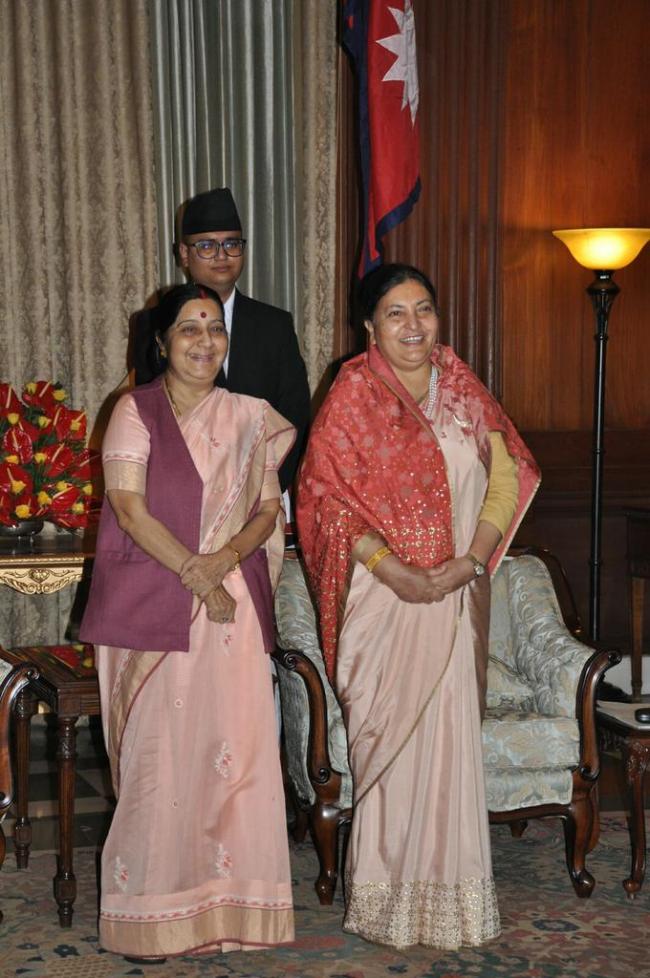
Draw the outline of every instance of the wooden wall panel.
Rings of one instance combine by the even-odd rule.
[[[551,229],[584,226],[650,226],[650,195],[647,188],[650,101],[645,80],[650,21],[646,0],[624,0],[616,6],[603,0],[534,0],[510,0],[504,10],[503,120],[500,177],[500,264],[498,274],[501,302],[502,401],[534,451],[543,471],[543,486],[517,539],[550,547],[560,556],[572,581],[583,619],[587,619],[591,470],[591,436],[595,361],[594,314],[585,290],[594,276],[574,262],[564,245],[550,234]],[[648,247],[632,265],[614,275],[622,291],[611,309],[607,366],[601,597],[603,638],[629,648],[629,606],[625,546],[625,508],[634,505],[650,505],[650,385],[646,379],[650,362],[650,251]]]
[[[592,404],[594,376],[594,317],[585,289],[593,276],[574,262],[563,244],[550,234],[552,229],[587,226],[649,226],[650,97],[647,79],[650,22],[646,0],[438,0],[415,0],[420,95],[422,196],[410,217],[386,238],[386,258],[419,264],[437,284],[442,308],[442,340],[451,343],[503,403],[534,450],[543,471],[544,484],[517,540],[551,546],[565,563],[586,620],[588,569]],[[632,266],[615,274],[621,291],[611,311],[607,382],[603,596],[603,636],[628,641],[627,589],[625,577],[624,509],[630,505],[650,505],[650,244]],[[358,237],[352,216],[358,205],[355,137],[349,65],[343,59],[342,74],[349,73],[344,93],[339,208],[345,210],[346,236],[341,242],[341,296],[347,291]],[[341,350],[351,335],[341,333]]]
[[[521,428],[537,430],[587,429],[591,427],[594,360],[594,316],[585,290],[594,276],[576,264],[563,244],[549,234],[552,229],[588,226],[650,226],[648,96],[646,77],[650,16],[646,0],[624,0],[614,5],[605,0],[534,0],[511,0],[504,18],[506,55],[503,97],[505,106],[500,181],[501,266],[498,273],[502,295],[503,402]],[[641,428],[650,425],[650,385],[645,380],[650,359],[650,247],[634,263],[615,275],[622,292],[611,310],[607,389],[607,424],[619,428]]]
[[[436,285],[442,313],[442,337],[475,369],[491,389],[498,389],[500,368],[498,318],[497,259],[498,237],[498,196],[501,102],[501,2],[487,4],[482,0],[439,0],[434,8],[425,0],[415,0],[420,90],[421,160],[422,196],[411,217],[386,238],[386,258],[409,261],[425,269]]]
[[[516,544],[535,544],[551,549],[561,560],[572,584],[580,613],[585,625],[588,621],[591,467],[591,431],[546,431],[523,433],[527,443],[542,467],[543,481],[537,497],[517,535]],[[629,589],[626,574],[626,509],[650,506],[650,431],[631,430],[625,431],[607,431],[605,445],[606,461],[602,535],[601,632],[603,639],[628,650],[630,643]],[[650,612],[645,621],[646,640],[650,649]]]
[[[385,259],[411,262],[426,271],[436,286],[442,311],[442,338],[465,358],[492,389],[498,389],[500,364],[498,318],[498,195],[501,99],[501,2],[487,4],[482,0],[437,0],[434,11],[428,0],[414,0],[417,28],[421,140],[421,197],[409,218],[385,238]],[[338,310],[340,316],[346,308],[358,243],[358,165],[356,147],[357,132],[349,117],[354,116],[354,95],[351,70],[345,60],[342,66],[342,115],[339,128],[342,175],[339,187],[339,213],[349,235],[342,244]],[[337,340],[345,339],[344,331],[339,327]]]

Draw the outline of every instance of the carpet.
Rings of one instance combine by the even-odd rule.
[[[0,978],[119,978],[145,975],[151,978],[346,978],[594,978],[629,978],[648,974],[650,906],[650,881],[635,901],[628,901],[621,884],[629,869],[629,836],[623,815],[603,816],[602,839],[587,863],[597,882],[590,900],[576,899],[565,868],[563,838],[559,821],[531,822],[522,839],[513,839],[507,826],[492,826],[493,860],[503,928],[501,938],[481,948],[442,952],[420,947],[401,952],[370,944],[341,931],[343,905],[339,886],[333,907],[320,907],[313,888],[318,863],[311,843],[291,844],[297,940],[292,946],[276,950],[169,960],[164,966],[133,965],[97,946],[95,849],[75,849],[75,870],[79,891],[71,930],[60,929],[52,895],[53,853],[34,852],[28,871],[17,870],[11,850],[0,873],[0,900],[5,920],[0,926]]]

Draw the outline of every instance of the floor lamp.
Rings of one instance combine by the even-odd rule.
[[[594,336],[596,347],[593,422],[590,575],[589,615],[591,640],[600,640],[600,588],[604,426],[606,347],[609,310],[620,289],[612,279],[613,272],[633,262],[650,237],[650,228],[588,228],[555,231],[551,232],[564,243],[578,263],[594,272],[596,278],[586,290],[591,299],[596,319],[596,332]]]

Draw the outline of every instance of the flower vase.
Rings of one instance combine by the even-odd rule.
[[[33,518],[18,521],[16,524],[9,525],[0,523],[0,536],[16,539],[30,538],[41,532],[45,522],[41,519]]]

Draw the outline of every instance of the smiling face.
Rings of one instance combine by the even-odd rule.
[[[222,365],[228,350],[228,338],[220,307],[211,299],[193,299],[183,305],[175,321],[165,334],[163,344],[167,359],[167,370],[170,376],[178,381],[191,386],[208,386],[213,383]]]
[[[244,264],[244,254],[236,257],[229,257],[222,248],[213,259],[200,258],[194,245],[198,241],[212,240],[220,242],[243,238],[241,230],[232,231],[211,231],[188,235],[179,246],[179,253],[182,267],[187,271],[192,280],[198,284],[207,286],[216,292],[224,303],[232,292],[242,272]]]
[[[366,320],[365,324],[372,340],[398,376],[405,376],[423,369],[430,359],[433,348],[438,338],[439,322],[432,296],[423,284],[413,279],[409,279],[391,288],[380,300],[375,308],[372,321]]]

